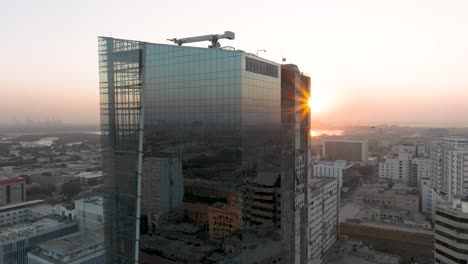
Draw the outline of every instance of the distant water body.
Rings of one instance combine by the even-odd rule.
[[[342,136],[344,132],[344,130],[311,130],[311,136],[315,137],[316,136],[326,135],[331,136]]]

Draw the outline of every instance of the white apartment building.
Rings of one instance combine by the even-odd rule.
[[[437,203],[435,218],[435,251],[435,263],[445,263],[450,264],[467,263],[468,257],[468,201],[455,198],[451,202]]]
[[[452,186],[452,182],[451,178],[457,178],[462,176],[455,176],[451,171],[451,165],[453,162],[453,154],[450,153],[453,151],[461,151],[468,150],[468,138],[464,137],[445,137],[438,139],[432,141],[430,147],[430,158],[432,162],[431,169],[431,178],[434,183],[436,188],[444,193],[446,193],[450,196],[452,196],[452,189],[455,188],[457,189],[457,186]],[[458,186],[458,190],[460,189]]]
[[[307,242],[307,264],[317,264],[321,263],[323,259],[336,242],[338,237],[339,219],[338,220],[339,210],[339,195],[338,184],[336,178],[328,177],[315,177],[310,180],[309,189],[307,200],[308,213],[307,234],[306,238]]]
[[[411,160],[414,155],[406,151],[402,151],[395,153],[390,153],[386,156],[384,158],[379,164],[379,178],[390,179],[401,182],[408,185],[410,184],[411,166]]]
[[[463,150],[456,150],[448,152],[448,157],[447,162],[448,160],[447,168],[448,166],[448,176],[450,180],[450,192],[451,196],[464,196],[468,195],[468,146]]]
[[[412,158],[411,163],[410,186],[414,187],[418,187],[422,178],[429,178],[431,174],[431,163],[432,165],[431,159],[427,158],[423,158],[419,157],[420,158]]]
[[[333,177],[337,179],[339,185],[340,191],[343,184],[343,178],[349,173],[351,168],[355,164],[349,162],[345,160],[338,160],[333,162],[331,161],[319,161],[313,164],[313,177]]]

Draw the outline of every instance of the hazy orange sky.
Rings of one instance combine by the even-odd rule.
[[[370,0],[236,1],[123,1],[111,0],[107,1],[19,0],[15,1],[2,1],[0,8],[0,82],[1,88],[0,123],[22,122],[28,117],[35,120],[58,119],[68,123],[95,123],[99,122],[97,36],[101,35],[165,43],[167,38],[219,33],[228,30],[236,32],[236,40],[220,42],[253,53],[263,48],[268,51],[260,56],[280,62],[282,55],[312,77],[312,93],[322,111],[313,114],[316,120],[353,123],[360,122],[421,122],[433,124],[468,124],[468,0]]]

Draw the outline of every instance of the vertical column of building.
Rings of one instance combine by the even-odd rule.
[[[283,65],[281,73],[282,134],[283,138],[283,142],[281,180],[281,188],[282,192],[281,199],[282,211],[281,223],[283,238],[283,248],[285,255],[285,263],[305,263],[307,255],[307,203],[308,166],[310,162],[309,157],[310,152],[309,147],[308,135],[310,118],[307,106],[307,100],[310,93],[310,78],[301,75],[296,65]]]
[[[103,174],[105,182],[105,216],[106,220],[105,231],[106,263],[135,263],[138,258],[139,188],[141,165],[142,126],[141,122],[141,96],[143,57],[143,43],[134,41],[121,40],[110,38],[99,38],[100,99],[103,160]]]

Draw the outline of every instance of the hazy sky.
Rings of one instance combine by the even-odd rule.
[[[220,42],[253,53],[260,49],[267,49],[261,56],[279,62],[282,56],[287,57],[287,62],[296,64],[312,77],[313,95],[320,111],[314,114],[316,119],[327,121],[362,122],[376,122],[389,121],[439,123],[468,123],[468,0],[380,0],[228,1],[199,0],[181,1],[140,1],[94,0],[90,1],[68,0],[14,1],[2,0],[0,6],[0,100],[0,123],[23,122],[27,117],[38,120],[55,118],[65,122],[94,123],[99,122],[97,36],[101,35],[165,43],[167,38],[219,33],[228,30],[236,32],[236,40]]]

